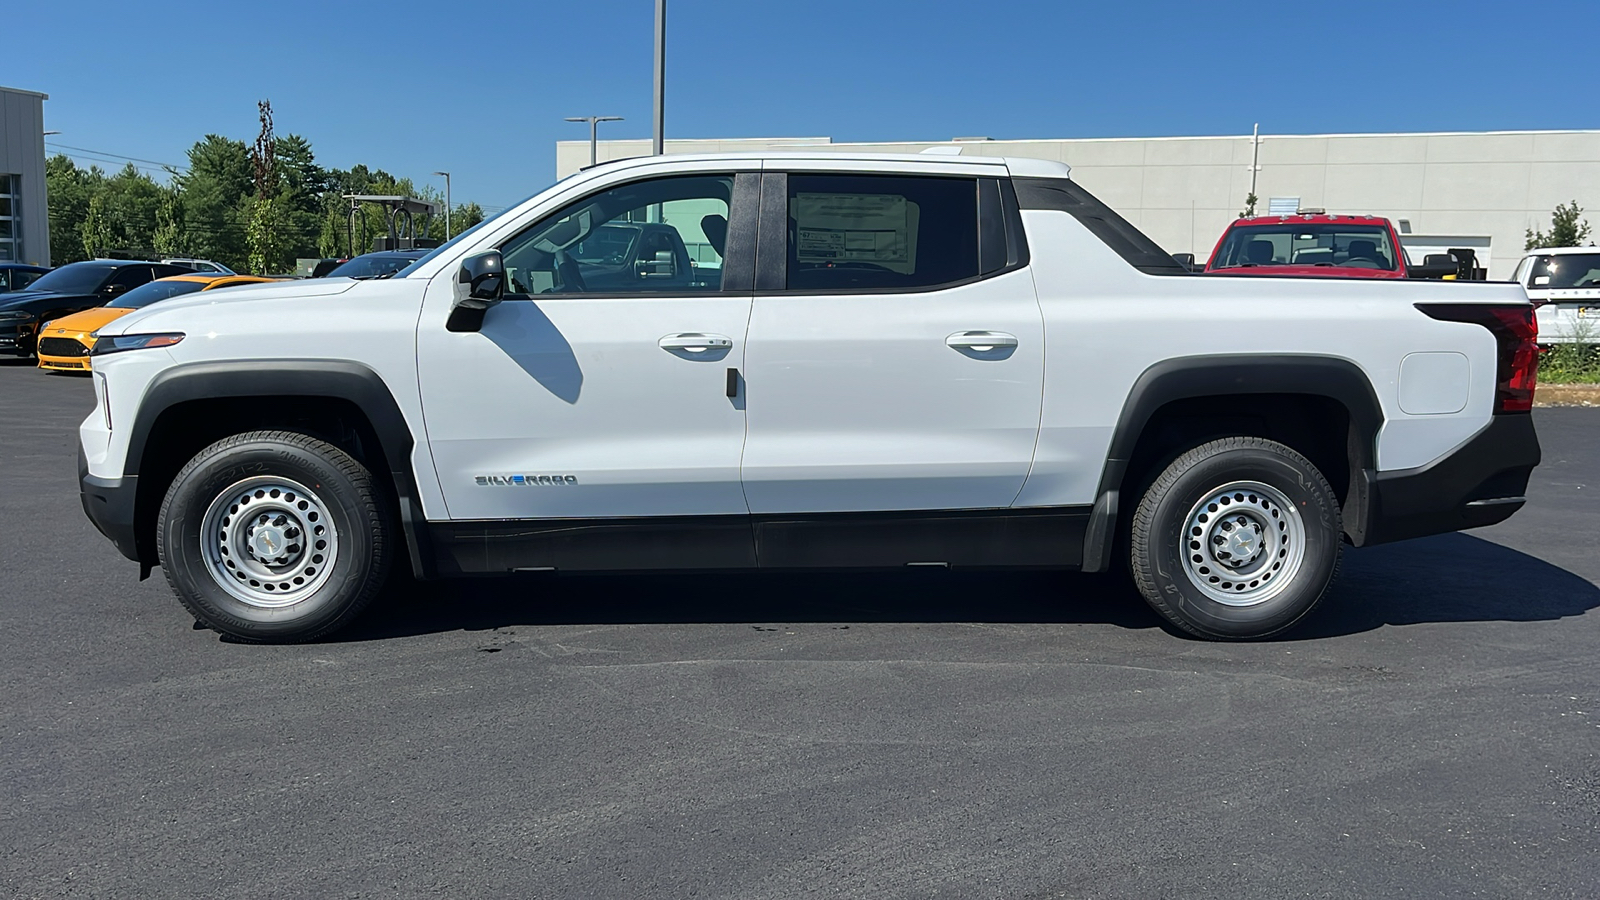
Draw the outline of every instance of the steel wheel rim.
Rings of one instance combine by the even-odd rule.
[[[1181,538],[1185,573],[1193,586],[1210,599],[1229,606],[1248,607],[1266,602],[1284,591],[1305,560],[1306,531],[1300,511],[1279,489],[1257,481],[1235,481],[1207,492],[1189,511]]]
[[[290,479],[273,476],[256,476],[237,482],[219,494],[204,514],[199,537],[200,550],[210,576],[232,597],[257,608],[278,609],[294,605],[314,594],[329,579],[339,551],[337,530],[325,504],[313,491]]]

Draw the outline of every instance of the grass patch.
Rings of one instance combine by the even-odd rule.
[[[1600,384],[1600,344],[1594,343],[1555,344],[1539,356],[1538,381],[1542,384]]]

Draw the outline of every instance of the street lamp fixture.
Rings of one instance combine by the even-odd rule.
[[[446,241],[452,237],[451,222],[451,212],[452,208],[451,199],[451,188],[450,173],[446,171],[436,171],[431,174],[438,176],[442,176],[445,180],[446,184],[446,202],[445,206],[446,220]]]
[[[588,116],[584,117],[566,117],[564,121],[573,122],[587,122],[590,127],[590,137],[589,141],[590,153],[590,166],[596,165],[597,159],[597,126],[598,122],[617,121],[622,121],[624,117],[612,116]]]

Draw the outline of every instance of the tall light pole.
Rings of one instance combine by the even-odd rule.
[[[446,185],[446,241],[452,237],[451,222],[451,177],[449,172],[443,171],[436,171],[431,174],[445,177]]]
[[[564,121],[573,122],[587,122],[590,127],[589,147],[590,151],[590,166],[596,165],[597,160],[597,126],[598,122],[617,121],[622,121],[624,117],[612,116],[588,116],[586,117],[566,117]]]
[[[654,121],[652,151],[653,156],[664,154],[664,103],[666,0],[656,0],[655,9],[654,52]]]

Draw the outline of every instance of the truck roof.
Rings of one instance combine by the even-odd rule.
[[[1230,227],[1246,227],[1294,223],[1301,224],[1388,224],[1389,220],[1385,217],[1366,215],[1311,213],[1290,215],[1264,215],[1240,218],[1231,223]]]
[[[737,162],[757,160],[852,163],[905,164],[909,169],[935,166],[970,167],[974,170],[1006,168],[1011,174],[1029,177],[1069,177],[1070,167],[1062,162],[1025,157],[966,156],[943,153],[898,154],[894,153],[866,153],[851,151],[798,150],[748,151],[633,157],[605,162],[581,170],[590,173],[608,169],[645,165],[651,163],[723,161]]]
[[[1600,253],[1600,247],[1589,245],[1590,246],[1538,248],[1527,251],[1524,257],[1555,255],[1588,254]]]

